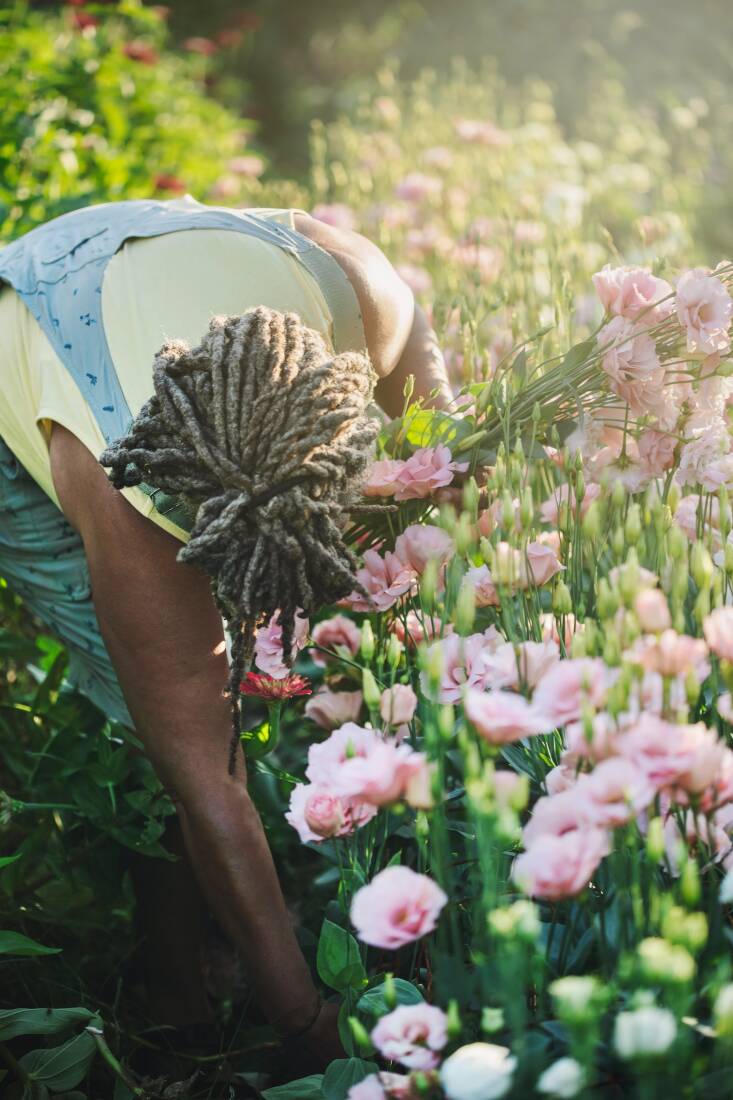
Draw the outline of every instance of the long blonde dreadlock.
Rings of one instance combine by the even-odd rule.
[[[200,344],[193,349],[181,341],[168,341],[154,359],[154,393],[135,418],[127,435],[114,442],[99,458],[117,489],[146,481],[197,509],[189,543],[180,550],[176,559],[199,566],[211,576],[213,596],[233,638],[228,689],[232,705],[233,736],[228,770],[234,771],[241,727],[240,683],[252,660],[256,626],[278,612],[286,661],[290,661],[296,609],[309,614],[353,591],[356,561],[342,538],[343,515],[356,505],[360,483],[378,427],[366,414],[375,379],[367,357],[357,353],[331,354],[319,334],[303,325],[297,316],[259,307],[239,316],[215,317]]]

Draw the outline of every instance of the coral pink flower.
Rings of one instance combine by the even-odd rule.
[[[594,826],[612,828],[620,826],[635,818],[652,803],[656,793],[655,788],[646,775],[626,758],[613,758],[600,763],[590,775],[583,776],[576,787],[577,793],[585,801],[588,822]]]
[[[433,931],[441,911],[448,901],[446,894],[432,879],[402,866],[392,866],[383,870],[366,886],[357,891],[351,906],[351,920],[361,941],[376,947],[395,949],[412,942]]]
[[[537,709],[559,727],[579,719],[585,702],[598,709],[604,703],[610,680],[610,671],[600,658],[578,658],[559,661],[542,677],[533,696],[533,702]]]
[[[546,719],[533,708],[523,696],[511,692],[496,690],[487,693],[471,689],[466,693],[465,704],[466,715],[486,741],[492,744],[500,744],[519,740],[525,737],[545,732],[552,728],[552,722]]]
[[[380,497],[393,495],[399,487],[399,476],[405,465],[404,461],[400,460],[383,459],[373,463],[368,469],[366,479],[362,486],[362,491],[365,496],[376,496]]]
[[[361,632],[354,622],[344,615],[337,615],[320,622],[312,629],[312,640],[314,645],[324,650],[335,650],[344,649],[348,655],[353,657],[358,653],[361,641]],[[325,667],[329,661],[335,660],[330,654],[324,653],[318,649],[314,649],[311,655],[315,664]]]
[[[249,671],[240,683],[240,693],[246,696],[257,697],[272,702],[276,702],[298,696],[310,695],[312,690],[310,682],[307,678],[299,675],[291,675],[278,679]]]
[[[605,312],[633,320],[639,319],[644,324],[653,325],[672,313],[674,309],[672,298],[673,289],[669,283],[655,276],[648,269],[635,267],[613,267],[606,265],[601,271],[593,275],[593,282]]]
[[[545,584],[564,567],[558,560],[554,551],[551,547],[540,542],[536,541],[528,544],[526,551],[526,556],[530,580],[539,587]]]
[[[279,622],[279,612],[275,612],[268,624],[258,629],[255,641],[255,663],[260,670],[274,679],[283,679],[289,675],[291,669],[285,664],[282,645],[282,628]],[[309,627],[308,619],[301,617],[302,612],[297,612],[295,619],[295,627],[292,648],[293,659],[306,644]]]
[[[488,567],[484,565],[468,568],[464,578],[464,583],[470,584],[473,589],[476,607],[499,606],[499,598]]]
[[[289,809],[285,816],[288,823],[296,829],[303,843],[318,842],[331,837],[349,835],[357,828],[365,824],[375,816],[378,811],[376,806],[348,798],[342,798],[332,793],[328,788],[312,784],[297,784],[291,794]]]
[[[659,401],[665,372],[658,358],[654,341],[645,330],[622,317],[615,317],[598,333],[598,346],[605,349],[602,360],[602,366],[610,380],[611,389],[628,403],[634,413],[642,415],[652,411]]]
[[[331,731],[349,722],[356,722],[359,717],[363,702],[363,696],[361,691],[348,692],[332,692],[324,687],[309,699],[305,707],[305,715],[323,729]]]
[[[601,861],[610,851],[609,834],[604,830],[593,828],[585,828],[559,835],[546,835],[538,837],[528,850],[515,860],[512,870],[512,879],[530,896],[553,900],[576,896],[583,890]]]
[[[318,204],[311,210],[311,216],[324,223],[338,228],[352,231],[356,229],[358,224],[355,214],[346,204],[340,203]]]
[[[380,714],[385,724],[396,726],[409,723],[414,716],[417,703],[417,698],[412,688],[407,685],[397,684],[383,692],[380,701]]]
[[[449,448],[443,445],[435,447],[425,447],[419,449],[405,461],[402,471],[398,475],[398,488],[394,498],[398,501],[423,498],[452,482],[455,473],[465,471],[468,467],[468,463],[459,463],[453,461]]]
[[[395,545],[395,552],[399,558],[419,575],[424,571],[428,561],[435,561],[439,567],[446,565],[454,553],[454,543],[450,536],[440,528],[427,524],[415,524],[408,527],[397,539]]]
[[[447,1017],[441,1009],[422,1002],[417,1004],[401,1005],[381,1018],[371,1033],[371,1041],[385,1059],[398,1062],[410,1068],[423,1071],[433,1069],[439,1063],[439,1053],[447,1043]]]
[[[395,553],[387,552],[382,558],[376,550],[367,550],[363,556],[363,567],[356,572],[357,579],[368,594],[368,599],[355,590],[344,602],[354,611],[384,611],[391,607],[404,596],[415,591],[417,577],[415,571],[404,563]]]
[[[688,351],[710,354],[717,352],[727,352],[730,347],[729,331],[733,309],[731,297],[721,280],[704,269],[694,269],[684,273],[678,280],[676,301],[677,315],[680,323],[686,330]]]
[[[701,682],[706,678],[710,671],[707,659],[707,646],[703,640],[679,634],[671,628],[665,630],[659,635],[642,637],[627,653],[627,657],[647,670],[668,677],[683,676],[693,671]]]
[[[703,628],[706,641],[713,653],[726,660],[733,661],[733,607],[720,607],[705,617]]]

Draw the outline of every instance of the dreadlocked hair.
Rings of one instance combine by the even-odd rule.
[[[359,588],[354,576],[357,563],[342,536],[343,515],[358,508],[359,490],[378,424],[365,414],[376,378],[366,356],[353,352],[332,355],[319,334],[303,325],[298,316],[260,307],[238,316],[215,317],[197,348],[176,340],[165,343],[153,361],[154,394],[145,404],[125,435],[105,450],[100,459],[116,489],[147,482],[178,497],[196,511],[189,542],[178,552],[177,560],[198,566],[210,575],[215,603],[226,622],[232,639],[228,693],[231,702],[233,731],[229,761],[229,773],[234,772],[242,725],[240,684],[252,661],[256,628],[279,611],[285,661],[291,662],[296,610],[309,614]]]

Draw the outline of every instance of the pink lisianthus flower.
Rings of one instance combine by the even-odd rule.
[[[312,629],[312,642],[321,649],[337,651],[342,648],[349,656],[353,657],[358,653],[361,641],[361,633],[355,622],[343,615],[337,615],[320,622]],[[314,649],[312,654],[312,658],[315,664],[325,667],[330,660],[335,660],[332,656]]]
[[[285,679],[290,673],[290,668],[285,664],[282,643],[282,627],[279,622],[279,612],[275,612],[266,626],[260,627],[257,631],[255,642],[255,665],[273,679]],[[296,612],[295,627],[292,645],[292,654],[293,660],[298,652],[303,649],[307,641],[309,626],[308,619],[303,617],[301,612]]]
[[[520,643],[517,647],[517,666],[520,680],[530,689],[534,689],[545,674],[559,662],[560,658],[559,646],[556,640],[549,639],[539,643],[530,641]]]
[[[650,477],[656,478],[660,477],[673,466],[675,457],[675,450],[678,444],[677,438],[673,435],[652,429],[647,429],[642,432],[637,441],[639,456],[642,465]]]
[[[443,445],[435,447],[425,447],[418,450],[405,461],[402,471],[398,475],[398,488],[395,494],[395,500],[400,501],[423,498],[451,483],[456,472],[462,472],[468,469],[468,463],[461,463],[453,461],[449,448]]]
[[[665,371],[658,358],[654,341],[645,330],[622,317],[615,317],[598,333],[598,347],[606,349],[602,358],[602,366],[609,378],[612,391],[628,403],[634,413],[641,415],[653,411],[660,398],[660,392],[664,383]]]
[[[559,524],[560,512],[563,505],[567,505],[571,515],[575,514],[577,506],[575,495],[571,488],[566,482],[554,489],[552,496],[543,502],[540,507],[540,515],[543,521],[555,525]],[[586,486],[585,493],[581,502],[579,511],[581,518],[585,516],[592,502],[600,497],[601,491],[600,485],[591,483]]]
[[[427,614],[421,616],[412,610],[407,613],[404,620],[398,616],[394,618],[390,624],[389,629],[402,642],[407,642],[415,647],[424,641],[431,641],[440,636],[448,636],[453,634],[455,628],[449,623],[444,625],[438,617]]]
[[[703,269],[693,269],[680,276],[677,285],[676,306],[678,319],[686,332],[688,352],[711,354],[718,352],[727,353],[730,348],[730,337],[729,332],[733,310],[733,302],[723,282],[716,276]]]
[[[424,773],[427,758],[421,753],[415,752],[409,745],[378,739],[367,755],[345,760],[334,779],[334,789],[340,793],[377,806],[391,805],[404,797],[415,776]]]
[[[693,725],[682,725],[671,723],[652,714],[643,712],[638,719],[619,739],[619,747],[622,755],[644,773],[657,790],[671,790],[678,787],[690,793],[696,793],[708,785],[720,765],[722,744],[718,740],[716,733],[700,722]]]
[[[719,657],[729,661],[733,661],[733,607],[722,607],[715,610],[705,617],[703,624],[703,632],[707,643],[711,650]]]
[[[554,794],[540,797],[534,805],[530,819],[525,825],[522,832],[522,839],[526,848],[531,848],[538,838],[549,835],[558,836],[584,828],[590,824],[587,807],[584,801],[577,795],[577,784]]]
[[[389,1061],[395,1061],[414,1070],[429,1070],[438,1065],[440,1052],[447,1044],[447,1017],[441,1009],[422,1002],[417,1004],[401,1005],[381,1018],[371,1033],[371,1040],[382,1056]]]
[[[611,672],[600,658],[578,658],[562,660],[550,668],[540,680],[533,696],[533,703],[539,712],[545,715],[557,726],[563,726],[580,718],[584,704],[587,703],[597,709],[603,706],[610,683]]]
[[[415,264],[401,263],[396,265],[395,270],[404,283],[409,287],[416,296],[425,295],[429,294],[432,290],[433,282],[429,273],[425,268]]]
[[[495,632],[488,637],[484,634],[476,634],[465,637],[452,634],[433,644],[430,648],[427,659],[429,664],[432,655],[438,650],[442,660],[442,673],[438,696],[439,701],[443,703],[456,703],[460,701],[465,687],[484,687],[487,675],[487,659],[498,647],[502,640]],[[426,672],[421,672],[421,681],[424,691],[430,692]]]
[[[466,694],[465,703],[465,713],[484,739],[491,744],[509,743],[530,736],[546,732],[552,728],[552,722],[542,717],[524,697],[515,693],[499,690],[488,692],[482,692],[470,689]]]
[[[503,146],[510,142],[510,135],[505,131],[500,129],[496,124],[489,120],[479,120],[459,118],[454,121],[454,128],[457,136],[462,140],[468,143],[490,146]]]
[[[732,844],[727,828],[714,818],[701,813],[697,814],[690,810],[684,816],[683,830],[681,829],[676,817],[670,814],[665,821],[664,830],[666,857],[666,864],[674,876],[680,875],[680,849],[685,849],[694,855],[702,846],[715,862],[722,862],[727,868],[730,864]]]
[[[602,711],[591,718],[591,735],[589,739],[584,723],[577,720],[566,725],[566,751],[563,755],[563,762],[570,764],[586,760],[595,764],[618,753],[618,739],[620,735],[617,725],[606,711]]]
[[[414,716],[417,704],[417,697],[411,687],[407,685],[398,684],[383,691],[380,702],[380,714],[386,725],[397,726],[411,722]]]
[[[473,589],[476,607],[499,606],[499,598],[488,567],[484,565],[469,568],[464,577],[464,583],[470,584]]]
[[[368,599],[356,590],[344,601],[353,611],[386,611],[407,594],[412,595],[416,589],[417,576],[414,570],[403,562],[395,553],[387,552],[382,558],[376,550],[367,550],[363,556],[363,567],[356,572],[357,579],[367,593]]]
[[[454,553],[454,543],[450,536],[440,528],[427,524],[415,524],[410,526],[396,539],[395,548],[396,555],[419,575],[423,573],[429,560],[435,561],[440,568],[446,565]]]
[[[674,311],[673,288],[668,282],[653,275],[648,269],[636,267],[613,267],[607,265],[592,277],[599,298],[606,312],[648,325],[655,325]]]
[[[320,842],[327,838],[350,835],[355,829],[365,824],[379,812],[376,806],[353,799],[338,797],[328,788],[312,784],[297,784],[291,794],[289,809],[285,816],[288,823],[296,829],[303,843]]]
[[[368,885],[357,891],[351,906],[351,920],[361,941],[370,945],[393,950],[412,942],[433,931],[441,911],[448,901],[446,894],[432,879],[402,866],[391,866],[378,873]]]
[[[375,462],[368,468],[366,479],[362,486],[362,491],[365,496],[371,496],[384,497],[393,495],[399,489],[399,477],[405,465],[403,460],[382,459]]]
[[[359,717],[363,703],[363,695],[361,691],[347,692],[332,692],[324,687],[309,699],[305,707],[305,715],[323,729],[331,731],[349,722],[356,722]]]
[[[563,763],[551,769],[545,777],[545,788],[549,797],[556,796],[575,787],[577,783],[578,777],[574,768]]]
[[[645,774],[627,759],[621,757],[609,759],[599,764],[592,773],[581,778],[576,787],[577,795],[583,799],[587,810],[587,820],[589,824],[602,828],[615,828],[633,820],[653,802],[657,790]]]
[[[699,680],[703,681],[709,675],[710,667],[707,658],[707,645],[703,640],[680,634],[670,627],[658,635],[646,635],[639,639],[624,655],[632,662],[638,664],[648,671],[656,672],[665,677],[683,676],[693,671]]]
[[[420,202],[438,197],[442,193],[443,183],[439,177],[414,172],[407,175],[395,188],[395,194],[397,198],[408,202]]]
[[[527,851],[516,858],[512,870],[512,878],[528,895],[549,900],[559,900],[577,895],[585,888],[602,860],[610,851],[610,841],[608,831],[596,828],[585,828],[559,835],[546,835],[538,837]]]
[[[340,203],[318,204],[311,210],[311,216],[331,226],[352,231],[356,229],[358,224],[355,214],[346,204]]]
[[[346,1100],[387,1100],[387,1095],[381,1083],[379,1075],[372,1074],[356,1084],[351,1086],[347,1094]]]
[[[642,630],[648,633],[661,633],[671,628],[671,617],[667,600],[663,592],[658,589],[642,589],[637,595],[634,601],[634,609]]]
[[[308,751],[308,763],[305,775],[312,783],[335,790],[342,767],[349,760],[367,757],[381,740],[373,729],[362,727],[352,722],[348,722],[335,730],[323,742],[311,744]]]
[[[554,576],[565,568],[559,561],[553,548],[539,541],[528,543],[526,550],[526,556],[529,578],[532,583],[538,586],[544,585]]]

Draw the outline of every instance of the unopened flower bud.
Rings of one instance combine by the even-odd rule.
[[[515,528],[515,512],[514,503],[509,492],[505,491],[502,496],[502,525],[508,531],[513,531]]]
[[[470,634],[474,626],[476,608],[475,589],[472,584],[463,582],[459,591],[453,618],[458,634],[465,636]]]
[[[471,517],[468,512],[463,511],[460,516],[455,527],[453,535],[457,552],[461,555],[467,554],[471,549],[474,543],[474,527]]]
[[[614,481],[614,484],[611,493],[611,498],[613,506],[619,509],[623,508],[626,500],[626,489],[620,480]]]
[[[382,694],[377,684],[373,674],[367,667],[362,670],[362,688],[364,701],[370,710],[378,709],[380,704]]]
[[[733,575],[733,543],[726,543],[724,550],[724,568],[727,575]]]
[[[365,620],[362,625],[361,630],[360,653],[364,660],[371,661],[374,655],[375,649],[375,639],[371,624],[369,620]]]
[[[482,1008],[481,1025],[481,1030],[487,1034],[493,1034],[503,1029],[505,1022],[504,1012],[501,1008],[489,1007]]]
[[[600,536],[601,522],[600,509],[597,501],[592,501],[583,517],[581,527],[584,538],[595,540]]]
[[[420,595],[423,602],[426,607],[431,608],[434,606],[438,588],[440,566],[438,562],[435,558],[430,558],[426,564],[420,579]]]
[[[388,972],[384,975],[383,990],[384,1001],[387,1008],[391,1010],[395,1008],[397,1003],[397,997],[394,979],[394,975]]]
[[[664,821],[659,817],[655,817],[650,820],[647,827],[646,846],[646,851],[649,858],[653,864],[658,864],[663,857],[665,852]]]
[[[370,1052],[373,1049],[369,1034],[363,1024],[355,1016],[348,1016],[348,1022],[352,1035],[358,1047],[366,1052]]]
[[[472,519],[475,519],[478,510],[479,494],[478,486],[474,477],[470,477],[465,483],[462,491],[463,507]]]
[[[522,491],[520,506],[520,520],[523,530],[529,530],[532,526],[534,522],[534,506],[531,489],[527,488]]]
[[[562,581],[558,581],[555,586],[552,598],[552,611],[556,616],[567,615],[571,614],[573,609],[571,593],[566,584]]]
[[[619,605],[618,598],[611,588],[606,578],[601,578],[598,584],[597,597],[596,604],[599,616],[601,620],[607,620],[613,618],[616,614]]]
[[[636,594],[634,601],[634,607],[641,629],[646,633],[659,633],[671,627],[671,618],[665,595],[658,589],[643,589]]]
[[[638,503],[633,502],[629,507],[624,528],[626,540],[629,545],[634,545],[638,541],[642,531],[642,522],[641,511]]]
[[[446,1015],[446,1032],[450,1040],[457,1038],[461,1034],[462,1028],[462,1023],[458,1003],[455,999],[451,999],[448,1005],[448,1009]]]
[[[713,562],[708,551],[701,542],[696,542],[692,547],[690,555],[690,572],[699,590],[707,589],[711,582],[714,570]]]
[[[713,1014],[715,1025],[719,1036],[729,1040],[733,1037],[733,983],[728,983],[721,988],[714,1003]]]
[[[700,897],[700,886],[699,871],[697,863],[694,859],[688,857],[683,866],[680,878],[680,892],[683,900],[690,908],[694,908],[698,904]]]

